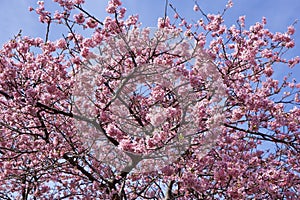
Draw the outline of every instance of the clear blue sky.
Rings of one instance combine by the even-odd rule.
[[[234,24],[239,15],[246,15],[246,25],[251,25],[257,21],[261,20],[262,16],[266,17],[268,21],[267,27],[273,32],[280,31],[285,31],[287,26],[293,23],[295,20],[300,19],[300,0],[233,0],[234,7],[229,10],[225,16],[226,25]],[[0,23],[0,45],[10,39],[22,29],[24,35],[36,37],[38,36],[44,38],[46,26],[39,24],[37,16],[34,12],[29,12],[27,7],[31,6],[36,7],[36,0],[1,0],[0,5],[0,14],[1,18]],[[124,5],[127,9],[129,14],[139,14],[141,20],[144,26],[156,26],[157,18],[164,15],[164,0],[123,0]],[[180,13],[188,19],[192,19],[196,20],[201,17],[200,13],[195,14],[192,10],[194,4],[194,0],[169,0],[177,9],[179,13]],[[199,0],[198,2],[203,10],[207,13],[214,13],[223,10],[227,1],[228,0]],[[103,0],[86,0],[87,4],[87,10],[102,19],[106,16],[105,9],[107,1]],[[293,56],[300,55],[300,20],[296,26],[297,33],[295,34],[296,48],[289,52],[288,56]],[[46,7],[50,4],[52,4],[52,0],[45,0]],[[56,37],[54,30],[50,34],[51,39]],[[298,70],[294,69],[293,71],[300,76],[300,65]]]

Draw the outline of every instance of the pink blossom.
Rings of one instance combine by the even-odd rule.
[[[292,67],[293,67],[300,62],[300,57],[298,56],[288,61],[289,66]]]
[[[74,34],[70,33],[68,33],[67,38],[68,40],[72,40],[74,38]]]
[[[108,3],[108,5],[106,9],[106,12],[110,14],[112,14],[116,12],[117,7],[121,6],[122,4],[120,0],[110,0]]]
[[[98,22],[91,18],[87,21],[87,26],[90,28],[94,28],[98,26]]]
[[[129,16],[127,20],[126,19],[126,23],[128,26],[132,25],[136,25],[136,24],[138,20],[138,16],[136,15],[134,16]]]
[[[272,76],[272,75],[274,71],[270,65],[267,65],[265,68],[264,72],[268,77]]]
[[[99,31],[97,31],[93,34],[92,38],[95,43],[100,44],[102,41],[104,37]]]
[[[90,52],[88,48],[83,48],[82,52],[81,50],[81,55],[86,58],[88,58],[90,54]]]
[[[195,12],[199,11],[199,7],[196,5],[194,5],[193,9]]]
[[[164,27],[170,28],[171,27],[170,20],[168,17],[166,18],[159,18],[158,21],[158,27],[161,28],[166,28]]]
[[[80,24],[84,23],[85,19],[84,14],[82,13],[78,13],[80,14],[75,14],[74,17],[75,21],[79,24]]]
[[[266,58],[270,58],[274,55],[273,54],[272,50],[268,49],[264,49],[261,53],[262,56]]]
[[[226,8],[230,8],[233,7],[233,3],[232,0],[228,0],[227,5],[226,3]]]
[[[291,41],[290,41],[286,43],[285,44],[286,47],[288,48],[292,48],[296,45],[295,44],[293,40]]]
[[[82,43],[84,47],[90,48],[88,47],[94,47],[94,41],[90,38],[87,38],[83,39]]]
[[[294,26],[289,26],[288,29],[288,33],[289,35],[293,35],[295,33],[295,29]]]
[[[262,23],[263,25],[267,24],[267,20],[266,17],[263,17],[262,19]]]
[[[54,19],[58,20],[59,21],[64,18],[64,14],[57,11],[54,13]]]
[[[63,49],[66,48],[67,43],[66,43],[65,39],[62,38],[60,39],[56,42],[56,46],[59,48]]]
[[[74,4],[79,4],[77,5],[85,3],[85,0],[73,0]]]
[[[113,5],[111,4],[110,3],[106,9],[106,12],[110,14],[112,14],[116,12],[116,7]]]
[[[241,27],[245,27],[245,16],[240,16],[239,18],[239,22],[241,26]]]
[[[119,14],[119,18],[122,18],[120,19],[124,18],[126,12],[126,8],[122,7],[124,8],[120,8]]]

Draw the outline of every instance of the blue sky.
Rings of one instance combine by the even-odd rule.
[[[300,0],[233,0],[234,7],[228,10],[225,19],[227,26],[233,24],[240,15],[246,15],[246,25],[250,26],[257,21],[260,21],[263,15],[267,18],[268,22],[267,28],[273,32],[280,31],[286,31],[286,27],[295,22],[295,20],[300,19]],[[0,45],[9,40],[22,29],[23,35],[28,35],[34,37],[45,37],[45,25],[39,23],[38,18],[34,12],[29,12],[27,7],[31,6],[36,7],[36,0],[2,0],[0,4],[0,14],[1,18],[0,23]],[[156,26],[157,18],[164,15],[164,10],[165,0],[123,0],[123,4],[127,9],[129,14],[139,14],[143,26]],[[188,19],[192,19],[196,20],[203,16],[198,13],[194,13],[192,10],[194,4],[194,0],[169,0],[177,9],[180,14]],[[105,9],[108,1],[102,0],[86,0],[86,8],[94,15],[102,19],[106,16]],[[227,0],[199,0],[198,2],[202,9],[207,13],[215,13],[224,9]],[[296,43],[296,48],[291,51],[286,55],[290,57],[300,55],[300,21],[296,26],[297,33],[294,36]],[[55,31],[51,31],[50,34],[50,38],[56,38]],[[46,7],[52,4],[52,0],[45,0]],[[298,68],[293,69],[294,73],[300,75]],[[173,12],[169,9],[169,10],[173,17]],[[279,68],[277,72],[282,71]]]
[[[246,15],[247,23],[249,25],[260,19],[263,16],[267,17],[268,21],[268,28],[273,31],[285,31],[287,26],[293,23],[296,19],[300,19],[300,0],[233,0],[234,6],[227,13],[225,18],[229,25],[235,22],[239,15]],[[15,34],[21,29],[23,30],[24,34],[35,36],[42,35],[44,33],[43,26],[40,26],[37,19],[37,16],[33,13],[28,12],[28,8],[30,5],[34,7],[36,3],[36,0],[2,0],[0,4],[0,14],[1,18],[0,23],[1,27],[0,36],[0,43],[1,45]],[[128,12],[134,14],[138,13],[144,26],[155,26],[158,17],[163,15],[164,9],[164,0],[123,0],[124,6],[127,8]],[[180,13],[188,19],[200,17],[200,14],[197,15],[192,12],[193,4],[194,0],[169,0],[178,10]],[[222,11],[227,1],[228,0],[199,0],[199,3],[203,10],[208,13]],[[105,12],[106,0],[86,0],[87,4],[87,9],[95,15],[101,18],[105,17]],[[300,44],[300,22],[295,26],[299,30],[296,34],[296,38]],[[52,0],[46,0],[45,2],[46,6],[50,4]]]

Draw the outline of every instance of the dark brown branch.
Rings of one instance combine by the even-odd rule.
[[[86,117],[77,115],[59,110],[56,109],[43,104],[39,102],[37,102],[37,106],[45,109],[46,110],[51,111],[52,114],[59,114],[76,119],[82,121],[86,122],[94,126],[96,129],[101,131],[110,142],[116,146],[120,145],[119,144],[119,142],[113,138],[108,135],[101,125],[94,120],[92,120]]]
[[[84,13],[89,17],[93,19],[101,25],[103,25],[103,22],[102,22],[95,17],[90,14],[88,13],[90,12],[85,11],[81,6],[75,5],[76,8]]]
[[[41,111],[41,110],[37,112],[37,116],[41,124],[43,130],[45,134],[46,135],[42,138],[47,142],[45,143],[49,143],[49,133],[43,119],[42,118],[41,113],[40,115]]]
[[[97,180],[94,176],[84,169],[84,167],[80,166],[79,163],[74,160],[74,158],[70,157],[66,154],[65,155],[64,153],[63,158],[66,160],[73,166],[77,168],[80,171],[87,177],[88,177],[89,180],[93,182],[93,181],[97,181]]]
[[[49,17],[48,16],[49,19],[47,23],[46,34],[45,38],[45,42],[46,44],[49,38],[49,35],[51,22],[51,18]]]
[[[165,198],[163,199],[165,200],[169,200],[173,199],[172,190],[172,188],[175,182],[174,180],[171,180],[169,184],[168,183],[168,187]]]
[[[222,124],[226,127],[234,129],[240,131],[254,135],[262,137],[260,139],[267,141],[289,145],[292,147],[294,147],[293,143],[288,141],[277,139],[277,138],[270,135],[265,134],[260,132],[256,132],[249,130],[244,129],[234,126],[227,124]]]
[[[3,91],[0,90],[0,94],[2,95],[7,99],[13,99],[13,96],[8,95],[8,94]]]

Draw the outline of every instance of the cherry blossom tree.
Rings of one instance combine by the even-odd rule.
[[[37,7],[29,9],[38,14],[40,22],[46,25],[47,32],[44,39],[18,35],[4,45],[0,53],[0,199],[295,199],[300,198],[300,110],[299,106],[300,84],[289,74],[279,81],[273,74],[277,65],[292,68],[299,63],[300,57],[286,59],[285,52],[295,46],[292,36],[296,30],[290,25],[285,33],[273,33],[266,28],[266,18],[247,28],[244,15],[240,17],[235,25],[227,27],[222,19],[232,5],[230,0],[221,14],[206,14],[195,1],[194,11],[200,15],[194,22],[188,22],[172,4],[165,6],[175,15],[160,17],[156,28],[142,27],[137,15],[129,15],[119,0],[110,0],[106,9],[107,17],[100,20],[84,9],[84,0],[53,0],[59,8],[55,13],[48,11],[44,2],[38,1]],[[52,26],[62,27],[62,37],[52,41],[49,35]]]

